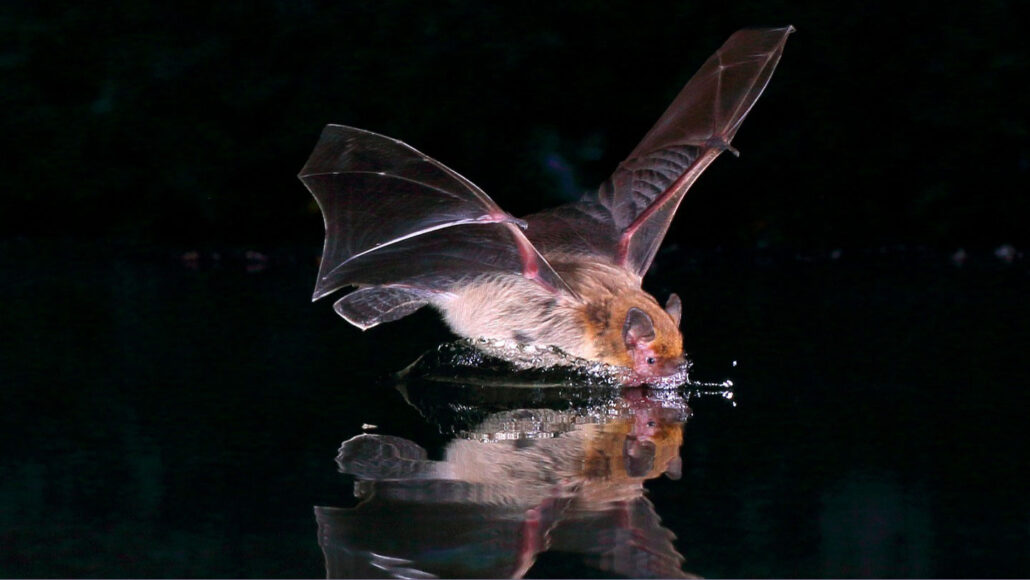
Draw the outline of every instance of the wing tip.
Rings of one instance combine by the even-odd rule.
[[[368,325],[364,325],[356,321],[349,318],[344,314],[337,311],[337,312],[344,320],[357,328],[361,331],[364,332],[374,327],[379,325],[379,322],[372,323]]]
[[[330,287],[326,287],[320,284],[315,286],[316,287],[312,295],[312,302],[315,302],[324,297],[338,290],[343,286]]]
[[[377,326],[380,322],[374,322],[370,324],[363,324],[347,316],[343,308],[340,307],[341,302],[347,297],[345,296],[334,304],[334,311],[347,322],[364,332],[371,328]],[[334,292],[339,288],[332,289],[320,288],[316,288],[312,295],[312,302],[315,302],[324,297]]]
[[[770,55],[782,51],[788,37],[797,31],[797,28],[789,24],[785,26],[775,27],[769,27],[759,26],[742,28],[731,35],[724,44],[723,47],[732,46],[735,42],[739,41],[741,36],[755,35],[766,38],[769,44],[767,49]],[[717,55],[722,49],[716,53]]]
[[[366,324],[358,321],[348,316],[344,307],[343,307],[346,297],[342,298],[334,304],[334,311],[347,322],[356,327],[363,332],[380,324],[380,321],[374,320]]]
[[[772,33],[779,33],[785,35],[791,34],[797,31],[797,28],[791,24],[788,24],[784,26],[748,26],[737,31],[738,32],[744,32],[748,31],[753,32]]]

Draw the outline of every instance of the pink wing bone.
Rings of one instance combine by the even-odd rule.
[[[467,279],[490,272],[508,272],[521,275],[552,292],[575,294],[525,237],[526,222],[506,213],[482,190],[456,172],[398,140],[364,130],[329,124],[300,175],[320,206],[325,219],[326,239],[314,299],[348,286],[380,288],[346,296],[339,307],[364,324],[386,320],[410,311],[430,293],[447,292]]]
[[[658,121],[613,175],[612,182],[616,189],[615,198],[629,204],[635,194],[662,182],[657,173],[669,171],[687,161],[683,172],[664,188],[622,231],[616,253],[616,262],[642,275],[646,272],[679,204],[687,191],[710,163],[724,151],[740,155],[730,144],[742,122],[764,90],[780,59],[787,37],[795,29],[790,26],[777,29],[745,29],[734,34],[704,64],[690,80]],[[644,239],[637,240],[643,229]]]
[[[547,263],[523,232],[528,226],[526,221],[514,217],[503,210],[484,192],[473,183],[458,173],[426,156],[425,160],[436,164],[454,178],[476,193],[477,197],[490,208],[490,212],[480,220],[480,223],[504,223],[516,242],[520,259],[523,265],[522,273],[524,277],[538,284],[553,293],[564,291],[576,297],[578,295],[558,276],[558,280],[561,284],[561,288],[555,286],[544,279],[541,275],[541,263]]]
[[[682,175],[634,220],[623,232],[619,240],[616,257],[616,263],[627,268],[630,243],[634,235],[642,225],[648,222],[657,210],[672,200],[674,204],[671,208],[671,213],[675,213],[686,192],[701,174],[724,150],[729,148],[728,144],[721,148],[713,148],[709,149],[689,166],[687,171]]]

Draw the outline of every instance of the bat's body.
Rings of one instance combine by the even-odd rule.
[[[335,303],[338,314],[362,329],[401,318],[429,304],[439,310],[454,333],[464,336],[514,340],[521,343],[556,346],[575,356],[631,368],[642,380],[674,373],[683,363],[679,297],[672,295],[663,309],[640,285],[685,193],[703,171],[730,143],[740,124],[769,81],[791,28],[738,31],[706,62],[648,134],[597,193],[584,196],[580,201],[518,219],[507,213],[477,187],[452,170],[399,141],[358,129],[329,124],[300,176],[319,202],[325,218],[327,238],[314,299],[348,286],[359,287]]]
[[[678,318],[663,310],[652,296],[640,288],[640,282],[621,268],[598,262],[552,260],[545,254],[548,261],[581,299],[569,299],[555,294],[519,275],[488,276],[472,281],[434,303],[454,332],[463,336],[508,339],[525,344],[554,345],[575,356],[633,368],[654,368],[655,374],[671,374],[682,362],[682,338],[678,330]],[[641,310],[651,321],[656,339],[647,346],[641,345],[635,352],[646,360],[635,361],[626,346],[623,331],[630,308]],[[657,362],[647,365],[647,357],[654,357]]]

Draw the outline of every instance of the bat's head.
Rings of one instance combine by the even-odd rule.
[[[681,301],[675,294],[671,295],[664,309],[647,293],[640,291],[619,298],[612,305],[612,320],[611,331],[616,331],[619,336],[610,336],[610,343],[615,353],[615,363],[630,367],[643,381],[650,379],[672,375],[680,371],[684,365],[683,342],[679,327],[681,315]]]

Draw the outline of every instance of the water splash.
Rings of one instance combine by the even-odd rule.
[[[675,389],[703,392],[724,392],[732,390],[732,382],[727,380],[721,383],[694,382],[690,378],[691,362],[686,362],[674,373],[668,376],[651,379],[644,385],[640,385],[640,379],[630,369],[577,357],[552,346],[527,345],[508,340],[482,339],[463,339],[441,345],[426,353],[401,373],[399,377],[415,376],[422,380],[500,387],[558,387],[619,388],[629,386],[644,386],[656,390]]]

